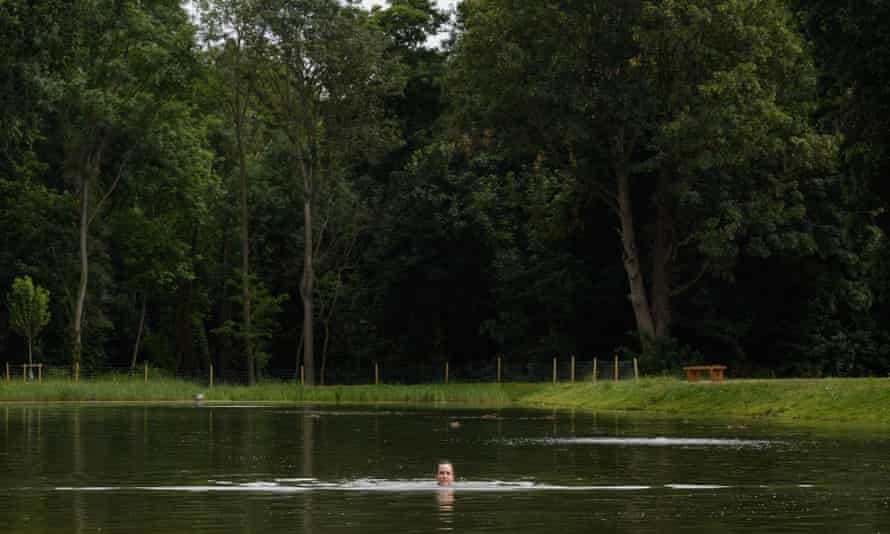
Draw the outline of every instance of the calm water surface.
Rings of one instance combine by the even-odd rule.
[[[231,532],[380,533],[425,532],[555,532],[662,533],[699,532],[890,532],[890,431],[785,427],[754,421],[706,421],[541,411],[410,408],[247,406],[0,405],[0,532]],[[454,460],[458,481],[452,490],[441,490],[433,484],[434,461],[441,456]]]

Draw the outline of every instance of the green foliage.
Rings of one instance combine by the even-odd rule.
[[[11,329],[28,340],[28,353],[29,363],[33,363],[31,348],[32,343],[39,335],[41,330],[50,322],[49,293],[46,289],[34,284],[29,276],[14,279],[11,290],[7,295],[7,305],[9,312],[9,321]]]
[[[249,286],[249,293],[251,301],[251,320],[249,328],[243,321],[228,320],[221,326],[211,332],[216,334],[230,336],[243,341],[248,341],[253,350],[253,359],[258,369],[264,369],[270,356],[265,350],[273,334],[278,328],[276,317],[281,311],[281,305],[289,299],[288,294],[271,295],[265,285],[258,279],[256,274],[252,273],[246,277],[236,270],[236,276],[228,280],[228,284],[236,290],[231,298],[232,302],[243,304],[243,285],[245,278]]]

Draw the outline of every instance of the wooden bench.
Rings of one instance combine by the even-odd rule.
[[[686,374],[686,378],[688,382],[695,382],[699,381],[699,375],[705,372],[709,372],[710,381],[721,383],[724,381],[724,370],[726,369],[726,365],[700,365],[698,366],[688,366],[683,368]]]

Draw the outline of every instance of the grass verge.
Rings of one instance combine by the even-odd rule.
[[[226,385],[218,385],[212,389],[187,382],[174,380],[155,380],[145,384],[138,380],[112,380],[84,381],[79,384],[51,380],[42,384],[13,382],[8,384],[0,382],[0,402],[89,401],[191,401],[194,394],[202,393],[207,401],[275,402],[455,404],[471,406],[503,406],[573,408],[601,411],[614,410],[641,411],[688,416],[749,416],[785,420],[807,420],[890,423],[890,379],[801,379],[779,380],[732,380],[723,384],[689,383],[671,378],[645,378],[637,381],[587,383],[579,384],[461,384],[299,387],[291,383],[262,384],[253,387]]]

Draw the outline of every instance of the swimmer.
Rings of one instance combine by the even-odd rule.
[[[452,462],[448,460],[443,459],[438,461],[436,472],[436,478],[438,486],[450,486],[454,481],[454,470]]]

